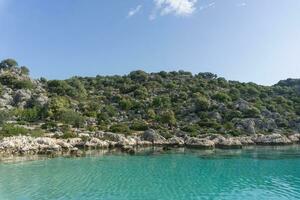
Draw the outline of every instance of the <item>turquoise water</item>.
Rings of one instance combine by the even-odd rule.
[[[196,151],[186,150],[180,150],[161,153],[154,153],[150,152],[132,156],[121,154],[110,154],[102,156],[92,156],[80,158],[59,158],[12,163],[0,163],[0,200],[63,200],[67,199],[82,200],[168,200],[217,199],[261,199],[281,199],[300,199],[300,147],[281,147],[279,148],[259,148],[239,150]]]

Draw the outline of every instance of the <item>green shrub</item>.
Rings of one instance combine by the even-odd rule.
[[[20,67],[22,74],[29,75],[29,69],[27,67],[23,66],[21,67]]]
[[[195,96],[195,100],[196,110],[199,111],[205,111],[209,109],[210,107],[210,101],[204,96],[200,94],[196,94]]]
[[[190,125],[185,125],[184,128],[183,126],[181,130],[189,133],[197,132],[200,128],[199,125],[195,124],[188,124]]]
[[[1,125],[7,121],[8,119],[9,121],[9,113],[8,113],[4,111],[0,111],[0,125]]]
[[[73,132],[69,131],[65,131],[67,132],[64,132],[62,136],[58,137],[63,139],[74,138],[78,136]]]
[[[214,99],[220,102],[226,103],[230,101],[231,101],[230,95],[229,97],[227,94],[226,94],[222,92],[220,92],[216,93],[213,97],[213,99]]]
[[[162,112],[160,117],[159,120],[162,124],[163,123],[171,125],[175,125],[176,124],[176,120],[174,112],[172,110],[169,110]]]
[[[81,114],[71,110],[65,110],[61,111],[58,117],[59,121],[60,121],[66,124],[71,125],[78,128],[81,127],[83,127],[85,122],[85,119]]]
[[[28,122],[35,122],[39,120],[40,118],[39,114],[39,110],[36,108],[33,108],[29,109],[25,109],[20,111],[20,120],[22,120]]]
[[[20,135],[25,135],[29,134],[29,130],[22,127],[11,124],[5,124],[2,126],[2,130],[0,130],[0,135],[6,137]]]
[[[150,128],[148,126],[144,121],[135,121],[131,123],[130,128],[131,130],[140,131],[144,131]]]
[[[133,105],[131,100],[127,99],[122,99],[119,103],[120,106],[122,110],[126,110],[127,111],[131,109]]]
[[[259,118],[261,113],[260,110],[255,107],[252,107],[248,109],[249,110],[244,111],[244,116],[248,118]]]
[[[112,132],[117,133],[129,134],[130,132],[129,126],[125,124],[119,123],[121,124],[114,124],[108,129]]]
[[[18,66],[18,64],[16,60],[9,58],[8,59],[2,60],[0,63],[0,69],[10,68]]]

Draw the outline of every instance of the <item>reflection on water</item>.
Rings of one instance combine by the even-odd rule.
[[[157,147],[137,148],[136,151],[135,156],[156,156],[168,154],[184,154],[195,155],[202,159],[232,159],[236,158],[251,159],[291,159],[300,158],[300,145],[289,145],[285,146],[246,146],[241,149],[211,149],[205,150],[181,148],[174,148],[165,150],[161,147]],[[0,155],[0,163],[12,163],[29,161],[50,159],[53,158],[48,156],[42,155],[33,155],[17,156],[9,155],[11,156],[1,157]],[[82,152],[84,152],[83,157],[88,157],[95,156],[93,157],[108,155],[127,155],[127,154],[117,149],[86,149]],[[55,157],[74,158],[68,154],[59,154],[55,156]]]

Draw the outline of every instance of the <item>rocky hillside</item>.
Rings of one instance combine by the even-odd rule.
[[[107,131],[129,135],[150,129],[154,129],[166,138],[171,138],[175,134],[181,134],[195,136],[206,134],[220,134],[237,136],[247,134],[265,134],[276,133],[287,134],[300,131],[300,79],[289,79],[272,86],[263,86],[252,83],[242,83],[235,81],[229,81],[210,73],[200,73],[195,75],[184,71],[172,72],[146,73],[142,71],[136,71],[124,76],[75,77],[65,80],[47,80],[43,78],[33,81],[29,76],[29,71],[27,67],[19,67],[17,62],[11,58],[0,62],[0,136],[23,135],[42,135],[53,133],[58,137],[64,138],[77,136],[78,130],[99,131]]]

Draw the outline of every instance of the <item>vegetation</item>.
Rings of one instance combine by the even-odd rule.
[[[58,123],[70,127],[63,137],[71,137],[73,128],[82,128],[88,130],[102,130],[130,134],[136,131],[142,131],[151,128],[159,131],[167,136],[179,131],[194,135],[206,133],[217,133],[237,135],[245,133],[250,130],[249,126],[253,126],[258,133],[267,133],[276,130],[287,133],[293,131],[300,131],[300,79],[289,79],[272,86],[263,86],[252,83],[242,83],[235,81],[228,81],[223,78],[218,78],[216,74],[206,73],[193,74],[184,71],[172,72],[147,73],[140,70],[132,72],[128,75],[116,76],[75,77],[65,80],[47,80],[43,78],[34,82],[28,77],[29,71],[26,67],[18,68],[18,63],[11,58],[0,62],[0,69],[5,70],[0,75],[0,91],[3,95],[8,87],[15,92],[18,90],[29,91],[30,99],[19,98],[18,103],[11,103],[10,114],[0,111],[0,126],[2,126],[1,135],[23,134],[27,132],[21,128],[5,124],[10,118],[30,124],[42,124],[42,128],[51,131],[59,129]],[[47,100],[44,104],[39,103],[39,98],[43,94]],[[18,70],[19,76],[13,75],[13,70]],[[17,97],[12,95],[13,100],[17,102]],[[254,121],[254,125],[249,120]]]

